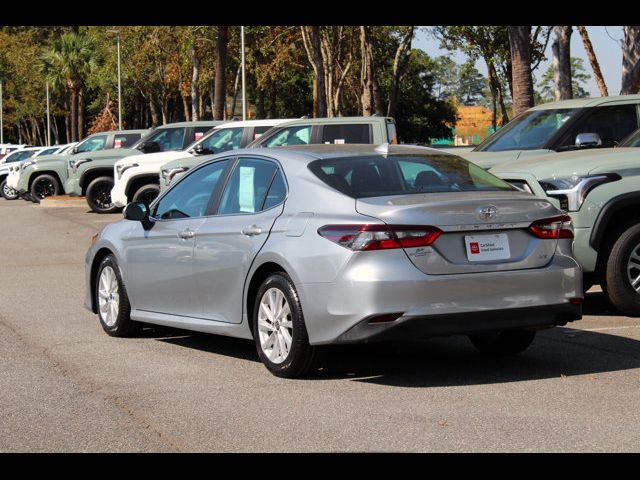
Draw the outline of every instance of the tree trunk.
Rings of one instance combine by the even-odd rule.
[[[198,87],[198,83],[200,64],[200,58],[197,56],[195,46],[195,40],[191,50],[192,68],[191,91],[191,118],[194,122],[200,120],[199,110],[200,100],[200,96]]]
[[[186,96],[181,94],[184,116],[185,121],[191,121],[192,119],[190,115],[190,110],[189,106],[188,97]]]
[[[165,124],[169,123],[169,111],[168,100],[166,97],[162,97],[161,100],[161,107],[162,123]],[[188,108],[186,111],[188,112]]]
[[[361,54],[361,83],[362,91],[361,96],[362,116],[372,116],[374,107],[373,104],[373,88],[371,74],[372,70],[370,62],[371,58],[369,54],[370,44],[368,37],[367,26],[360,26]]]
[[[503,90],[497,71],[493,62],[486,60],[489,79],[489,86],[491,94],[493,107],[492,120],[492,126],[495,132],[497,125],[497,106],[499,105],[501,113],[500,125],[502,126],[509,122],[508,114],[505,103]]]
[[[261,89],[258,89],[258,99],[256,107],[257,107],[256,118],[261,118],[259,119],[265,118],[265,94],[264,89],[259,88]]]
[[[71,98],[70,96],[71,110],[70,112],[71,116],[71,142],[75,142],[79,140],[77,135],[78,129],[77,130],[78,116],[78,93],[76,89],[72,88],[70,92]]]
[[[400,80],[401,75],[407,63],[408,57],[407,52],[410,52],[414,29],[413,25],[404,34],[396,51],[393,64],[391,86],[387,111],[387,116],[395,118],[397,105]]]
[[[509,26],[508,29],[511,54],[513,89],[513,101],[514,115],[517,115],[534,106],[533,82],[531,68],[531,51],[530,40],[531,26]]]
[[[572,31],[572,26],[554,26],[555,39],[552,45],[553,58],[554,86],[555,101],[566,100],[573,98],[572,86],[571,69],[570,42]]]
[[[623,26],[624,36],[622,43],[622,83],[620,95],[635,94],[640,92],[640,26]]]
[[[158,107],[154,101],[150,98],[149,101],[149,107],[151,115],[151,125],[152,127],[156,127],[160,125],[160,113],[158,109]]]
[[[215,83],[213,113],[213,120],[223,120],[226,100],[226,70],[227,56],[228,34],[228,26],[218,26],[218,33],[216,43],[216,58]]]
[[[78,94],[78,126],[77,124],[78,132],[78,140],[82,140],[84,137],[85,114],[84,97],[84,91],[81,87]]]
[[[327,117],[326,100],[325,77],[324,67],[322,59],[320,36],[320,26],[315,26],[307,27],[303,26],[301,27],[303,42],[307,55],[309,61],[314,71],[313,106],[313,117]]]
[[[277,112],[277,88],[276,81],[271,80],[270,84],[269,99],[269,110],[268,117],[274,119],[278,117]]]
[[[241,69],[241,65],[239,65],[239,66],[236,73],[234,84],[233,97],[232,101],[231,110],[228,116],[228,118],[232,119],[234,117],[237,99]]]
[[[605,83],[592,45],[585,27],[583,26],[576,26],[579,32],[583,42],[586,53],[593,71],[596,82],[601,96],[608,96],[608,90]]]

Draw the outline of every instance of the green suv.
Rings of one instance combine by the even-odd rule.
[[[111,190],[114,185],[114,164],[122,158],[133,155],[182,150],[216,126],[224,122],[218,121],[197,121],[193,122],[182,122],[167,124],[157,127],[140,140],[129,149],[114,150],[85,155],[69,162],[68,169],[68,177],[64,185],[65,191],[70,196],[86,196],[86,200],[90,208],[96,213],[110,213],[119,209],[111,202]]]
[[[246,148],[255,148],[313,144],[372,144],[377,145],[385,143],[398,144],[395,122],[391,117],[369,116],[361,117],[303,118],[286,122],[272,128],[250,143]],[[211,157],[208,156],[194,157],[192,156],[168,162],[163,165],[160,172],[160,186],[161,192],[177,177],[196,164]]]
[[[583,267],[585,291],[593,284],[600,284],[613,305],[626,315],[640,316],[640,147],[640,130],[636,130],[614,148],[602,148],[543,155],[498,165],[489,171],[507,181],[517,188],[548,199],[571,216],[575,232],[573,248],[575,257]],[[605,143],[598,134],[590,134],[593,143]]]
[[[45,155],[34,157],[22,163],[16,188],[20,196],[38,202],[46,197],[62,193],[64,183],[67,178],[67,166],[69,162],[74,162],[81,158],[85,158],[87,154],[94,155],[101,151],[123,151],[136,143],[148,130],[124,130],[122,131],[111,131],[92,134],[73,147],[69,154],[61,155]]]
[[[640,95],[618,96],[580,99],[546,103],[527,110],[491,136],[470,152],[454,152],[484,168],[490,168],[505,162],[509,162],[546,154],[600,147],[605,148],[613,147],[620,141],[639,127]],[[600,145],[587,135],[596,133],[600,138]]]

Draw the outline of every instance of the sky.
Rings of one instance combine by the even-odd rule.
[[[615,95],[619,94],[621,87],[622,56],[620,42],[623,36],[622,26],[586,26],[587,30],[608,89],[609,95]],[[450,56],[458,63],[466,62],[466,57],[463,53],[457,52],[453,53],[439,48],[439,41],[429,33],[425,31],[426,27],[420,27],[412,46],[423,50],[431,56],[445,55]],[[585,71],[592,76],[584,88],[593,96],[600,96],[579,32],[574,28],[571,38],[571,56],[582,58]],[[553,32],[545,52],[547,60],[542,62],[534,73],[536,86],[544,73],[551,64],[551,45],[553,41]],[[487,75],[486,65],[480,58],[476,63],[476,67],[483,75]]]

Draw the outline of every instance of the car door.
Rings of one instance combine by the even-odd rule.
[[[193,281],[193,249],[196,236],[205,219],[205,215],[213,198],[220,193],[217,190],[226,177],[231,159],[225,159],[196,169],[176,184],[152,206],[151,214],[154,221],[152,228],[144,230],[141,224],[136,225],[126,242],[124,250],[130,283],[128,287],[132,308],[145,311],[183,316],[198,317],[201,311]]]
[[[282,212],[286,193],[286,182],[279,165],[274,161],[262,158],[240,157],[237,162],[220,198],[219,204],[215,210],[216,215],[207,217],[199,229],[195,244],[194,257],[194,280],[202,308],[201,316],[206,319],[232,323],[241,323],[243,307],[242,303],[245,278],[255,257],[266,241],[275,220]]]

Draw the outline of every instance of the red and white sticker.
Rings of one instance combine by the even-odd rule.
[[[334,139],[334,144],[345,144],[345,139]]]
[[[122,140],[120,139],[115,139],[114,142],[114,149],[121,148],[122,146]]]
[[[507,234],[495,234],[493,235],[471,236],[465,236],[466,255],[469,261],[485,261],[498,260],[510,258],[510,251],[508,238]]]
[[[204,133],[202,132],[195,132],[195,137],[194,141],[196,141],[203,137]]]

